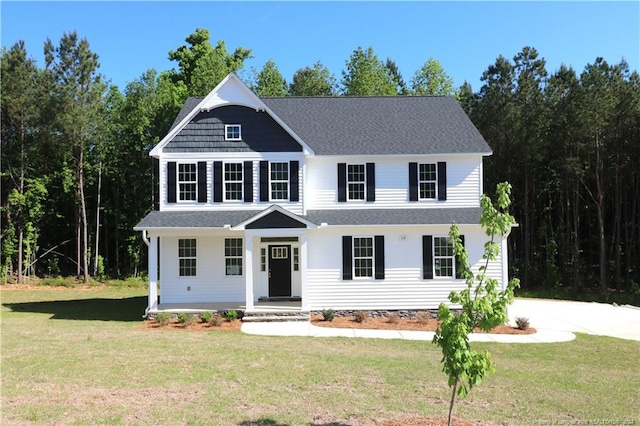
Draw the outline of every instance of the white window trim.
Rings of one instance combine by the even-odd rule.
[[[346,168],[346,193],[347,201],[358,202],[365,202],[367,198],[367,168],[365,163],[347,163]],[[363,198],[351,198],[349,187],[350,183],[349,176],[349,166],[362,166],[363,170],[363,174],[364,180],[362,181],[352,182],[363,185]]]
[[[244,166],[243,162],[224,162],[222,167],[223,167],[222,174],[223,172],[223,201],[233,203],[242,203],[244,199],[244,178],[245,180],[244,171]],[[239,199],[228,199],[227,194],[226,183],[238,183],[238,181],[226,181],[226,168],[227,164],[239,164],[240,166],[241,180],[239,181],[240,185],[240,192],[241,194]]]
[[[269,200],[273,202],[288,202],[290,199],[290,190],[291,192],[290,183],[290,165],[288,161],[269,161],[268,165],[269,183]],[[287,171],[287,180],[272,180],[272,168],[273,164],[285,164]],[[287,186],[287,198],[273,198],[273,192],[272,183],[285,183]]]
[[[239,277],[245,275],[244,255],[245,243],[243,238],[239,237],[225,237],[223,243],[223,256],[224,262],[223,266],[224,270],[224,277]],[[240,240],[242,245],[241,248],[241,254],[236,256],[227,256],[226,253],[227,240]],[[227,259],[240,259],[240,267],[242,271],[240,274],[227,274]]]
[[[417,175],[418,195],[418,200],[423,201],[433,201],[438,200],[438,170],[437,163],[418,163],[417,171],[418,177]],[[435,172],[435,180],[420,180],[420,166],[424,165],[426,164],[430,164],[434,166]],[[421,183],[429,183],[434,182],[435,192],[435,196],[430,198],[428,197],[421,197]]]
[[[448,280],[456,278],[456,273],[457,267],[455,253],[450,256],[436,256],[436,238],[445,238],[449,240],[449,236],[444,235],[432,236],[432,249],[433,257],[432,261],[433,273],[433,279],[443,279]],[[436,258],[442,259],[446,259],[450,258],[452,261],[452,275],[437,275],[436,262]]]
[[[199,265],[198,256],[198,239],[191,237],[186,237],[184,238],[178,238],[176,243],[177,251],[177,274],[178,278],[183,279],[192,279],[197,278],[198,274],[198,263]],[[195,241],[195,256],[190,256],[180,257],[180,240],[191,240]],[[195,275],[180,275],[180,259],[195,259]]]
[[[177,170],[176,171],[176,192],[177,190],[176,198],[177,203],[193,203],[197,202],[198,198],[198,162],[178,162],[176,165]],[[195,181],[180,181],[180,167],[185,165],[190,165],[194,166],[195,170]],[[195,196],[193,200],[186,200],[181,198],[181,192],[180,187],[181,183],[184,184],[195,184]]]
[[[375,238],[372,236],[368,236],[352,236],[352,278],[355,280],[364,279],[362,280],[367,280],[371,279],[375,277]],[[365,238],[371,240],[372,253],[370,257],[368,256],[358,257],[358,259],[371,259],[371,276],[360,276],[356,275],[356,259],[355,252],[356,248],[355,239],[362,239]]]
[[[242,134],[241,125],[239,124],[225,124],[225,140],[228,141],[241,141],[242,139]],[[238,130],[238,138],[228,137],[229,133],[229,130],[233,128],[237,128]]]

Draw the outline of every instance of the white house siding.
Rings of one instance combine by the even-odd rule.
[[[309,157],[307,163],[307,188],[308,194],[306,208],[313,210],[319,209],[378,208],[413,208],[426,207],[431,208],[478,207],[481,193],[481,171],[482,157],[478,155],[451,156],[411,157],[407,156],[385,157]],[[443,161],[447,162],[447,201],[429,200],[409,203],[409,189],[408,166],[409,162],[434,163]],[[355,201],[337,203],[337,163],[375,163],[375,202]]]
[[[336,309],[436,309],[442,301],[446,301],[450,291],[465,289],[465,281],[448,278],[437,278],[429,280],[422,279],[422,235],[447,236],[449,226],[395,227],[363,227],[356,230],[337,227],[332,229],[326,228],[309,231],[309,252],[307,281],[309,309],[318,310],[327,308]],[[385,235],[385,280],[377,280],[370,278],[355,278],[351,280],[342,280],[342,260],[341,239],[343,235],[358,236]],[[465,243],[474,272],[478,272],[480,266],[483,265],[482,256],[483,245],[487,238],[479,226],[461,226],[461,231],[465,236]],[[500,258],[492,263],[487,271],[489,276],[500,279],[502,271]]]
[[[243,302],[245,298],[245,283],[244,276],[226,276],[224,266],[224,236],[208,236],[186,235],[181,237],[161,237],[160,251],[160,297],[161,303],[202,303],[225,302]],[[178,238],[193,238],[197,239],[196,262],[197,275],[193,277],[180,277],[178,273]],[[242,235],[234,234],[227,237],[237,238]]]
[[[304,187],[304,179],[305,157],[300,153],[265,153],[261,155],[253,153],[217,153],[215,158],[211,157],[203,157],[202,153],[195,154],[184,154],[163,157],[160,162],[160,204],[159,211],[195,211],[248,210],[261,211],[273,204],[278,204],[296,214],[302,215],[306,191]],[[247,161],[253,161],[253,203],[247,203],[239,201],[226,201],[213,203],[213,161],[232,162],[237,163]],[[280,162],[299,161],[298,179],[299,183],[299,202],[279,201],[259,202],[259,162],[262,160],[273,162]],[[173,161],[180,163],[196,163],[204,160],[207,164],[207,203],[199,203],[195,201],[178,201],[174,203],[168,203],[167,178],[167,171],[168,163]]]

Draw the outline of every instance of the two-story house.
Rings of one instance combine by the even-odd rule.
[[[205,98],[189,98],[166,136],[149,153],[160,161],[160,206],[137,225],[149,247],[149,312],[156,312],[168,306],[195,307],[204,304],[225,304],[249,311],[256,310],[260,301],[295,300],[303,311],[327,309],[364,310],[433,309],[446,300],[450,291],[464,289],[464,281],[457,277],[455,256],[447,235],[452,221],[459,225],[474,271],[482,264],[483,246],[487,238],[479,224],[483,158],[492,151],[454,98],[446,96],[376,97],[303,97],[259,98],[232,72]],[[507,281],[506,240],[502,242],[502,255],[486,272],[504,285]]]

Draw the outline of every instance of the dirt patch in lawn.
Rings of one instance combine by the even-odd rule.
[[[448,422],[446,417],[429,417],[427,418],[420,417],[416,418],[408,418],[383,422],[381,426],[447,426]],[[489,423],[471,421],[458,418],[452,418],[452,426],[468,426],[489,425]]]
[[[430,331],[435,331],[437,327],[437,322],[434,318],[427,321],[423,321],[415,319],[399,319],[396,321],[391,321],[387,318],[377,318],[369,317],[361,322],[357,322],[354,317],[336,317],[331,321],[325,321],[322,316],[318,315],[312,317],[311,321],[313,325],[322,327],[339,328],[347,328],[368,329],[391,330]],[[515,327],[504,325],[500,325],[491,330],[491,334],[532,334],[536,333],[536,329],[530,327],[525,330],[521,330]],[[476,332],[482,332],[477,329]]]

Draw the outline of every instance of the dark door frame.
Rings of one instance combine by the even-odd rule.
[[[269,297],[292,297],[292,244],[269,244],[267,247],[268,255],[268,287]]]

